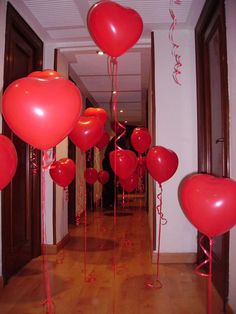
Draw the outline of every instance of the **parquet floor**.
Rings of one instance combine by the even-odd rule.
[[[86,230],[86,254],[85,251],[84,224],[70,229],[71,239],[64,249],[55,256],[48,256],[48,265],[50,274],[51,292],[54,309],[56,314],[172,314],[205,314],[207,306],[206,279],[195,275],[193,271],[193,265],[185,264],[166,264],[160,265],[160,279],[163,286],[161,289],[154,289],[149,287],[156,275],[156,265],[151,265],[150,240],[147,219],[147,214],[145,210],[132,206],[132,210],[124,209],[117,215],[115,225],[113,215],[105,215],[101,212],[96,212],[89,215]],[[46,307],[42,304],[45,299],[44,282],[42,271],[42,256],[33,260],[20,271],[16,276],[12,277],[7,286],[0,291],[0,314],[33,314],[46,313]],[[213,314],[222,313],[218,298],[213,294]]]

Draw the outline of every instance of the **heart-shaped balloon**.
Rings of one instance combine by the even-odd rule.
[[[62,77],[62,76],[59,72],[49,69],[46,70],[40,71],[35,71],[29,74],[28,77],[47,78],[50,77]]]
[[[110,164],[112,169],[117,176],[121,179],[126,179],[131,176],[134,172],[137,166],[137,158],[135,154],[130,150],[126,150],[120,149],[118,150],[113,151],[109,154]]]
[[[16,171],[17,165],[17,153],[14,145],[11,140],[7,137],[1,134],[0,135],[0,190],[1,190],[8,185],[12,179]]]
[[[65,138],[71,131],[78,120],[80,114],[82,101],[79,89],[70,81],[61,77],[49,77],[41,78],[33,76],[19,79],[10,84],[4,92],[2,108],[4,118],[14,133],[27,143],[41,150],[46,150],[55,146]]]
[[[93,184],[97,181],[97,178],[98,174],[96,169],[91,167],[92,168],[86,168],[84,172],[84,177],[87,183],[92,185]]]
[[[132,133],[131,136],[131,143],[135,150],[140,153],[140,154],[146,152],[144,151],[148,150],[151,143],[151,136],[147,128],[135,128]]]
[[[160,146],[153,146],[149,151],[146,157],[146,162],[147,168],[151,176],[160,184],[172,177],[176,171],[178,166],[178,158],[175,152],[164,147]]]
[[[231,229],[236,223],[236,182],[228,178],[221,178],[205,174],[196,174],[190,176],[183,180],[179,188],[179,197],[182,208],[186,216],[193,225],[204,234],[210,237],[214,237],[223,234]]]
[[[75,175],[76,168],[74,163],[73,160],[72,160],[68,158],[62,158],[61,160],[55,161],[50,165],[50,169],[49,171],[50,175],[54,182],[60,186],[64,187],[64,188],[68,186],[72,181],[74,179]]]
[[[92,116],[81,116],[77,122],[77,124],[69,135],[70,138],[75,145],[79,147],[82,151],[86,151],[94,146],[101,138],[104,132],[104,126],[100,119],[98,117]]]
[[[119,180],[120,182],[121,187],[127,192],[130,193],[135,190],[138,186],[139,180],[138,174],[134,172],[131,176],[126,179],[121,179]]]
[[[91,7],[88,14],[87,18],[87,22],[88,28],[92,38],[101,50],[107,54],[112,57],[117,57],[121,55],[134,45],[138,40],[142,33],[143,28],[143,24],[141,16],[133,9],[124,7],[114,2],[110,1],[100,1]]]
[[[98,140],[100,141],[96,143],[96,147],[100,149],[103,149],[109,142],[109,138],[110,140],[109,134],[106,132],[104,132],[100,140]]]
[[[104,125],[107,120],[108,116],[108,115],[106,111],[102,108],[98,108],[90,107],[88,108],[84,111],[83,116],[95,116],[99,118]]]
[[[102,184],[106,184],[109,180],[109,172],[104,170],[102,170],[98,172],[98,181]]]

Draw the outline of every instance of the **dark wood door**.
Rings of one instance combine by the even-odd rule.
[[[34,257],[40,255],[41,251],[40,202],[40,172],[40,152],[19,139],[11,130],[3,120],[3,133],[11,139],[16,147],[18,158],[18,164],[16,173],[11,183],[2,191],[2,220],[3,258],[3,277],[5,282],[24,265]],[[8,2],[7,13],[4,75],[4,89],[13,81],[21,77],[27,76],[30,72],[42,69],[43,46],[42,42],[19,15],[12,6]]]
[[[209,173],[221,177],[229,177],[229,128],[228,97],[227,74],[227,63],[226,40],[225,22],[224,1],[218,0],[207,1],[196,28],[196,47],[197,57],[198,89],[198,125],[199,171]],[[228,291],[229,238],[229,233],[215,238],[213,249],[213,281],[224,302],[224,307],[227,301]],[[199,258],[201,258],[201,252],[199,249]]]

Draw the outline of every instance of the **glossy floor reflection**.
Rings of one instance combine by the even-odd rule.
[[[147,283],[155,279],[156,265],[151,264],[150,236],[147,212],[139,207],[133,207],[127,211],[133,215],[116,216],[116,222],[114,226],[114,217],[105,215],[101,212],[88,215],[88,223],[86,227],[87,238],[86,243],[86,252],[84,248],[84,225],[70,229],[70,235],[71,239],[64,249],[54,256],[48,256],[48,262],[53,302],[56,314],[142,314],[206,314],[207,289],[206,280],[194,274],[193,270],[194,266],[189,264],[166,264],[160,265],[160,279],[163,287],[159,289],[148,288]],[[45,299],[44,282],[42,271],[42,261],[41,257],[31,261],[28,265],[12,278],[7,286],[0,291],[0,314],[32,314],[47,313],[42,303]],[[221,306],[215,293],[213,299],[213,314],[221,313]]]

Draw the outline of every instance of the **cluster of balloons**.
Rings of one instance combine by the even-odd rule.
[[[102,170],[98,172],[97,171],[95,168],[89,167],[91,168],[86,168],[84,172],[84,177],[87,183],[91,185],[95,183],[97,180],[102,184],[106,184],[109,180],[109,172]]]
[[[151,141],[151,136],[148,129],[139,127],[134,129],[131,135],[131,143],[136,152],[139,154],[138,158],[133,151],[125,149],[118,149],[111,152],[109,157],[111,166],[114,172],[118,176],[121,186],[128,192],[132,192],[138,185],[139,181],[139,177],[144,175],[146,168],[152,177],[160,184],[172,177],[178,166],[178,157],[174,152],[161,146],[155,146],[150,149]],[[146,157],[141,155],[148,151]]]

